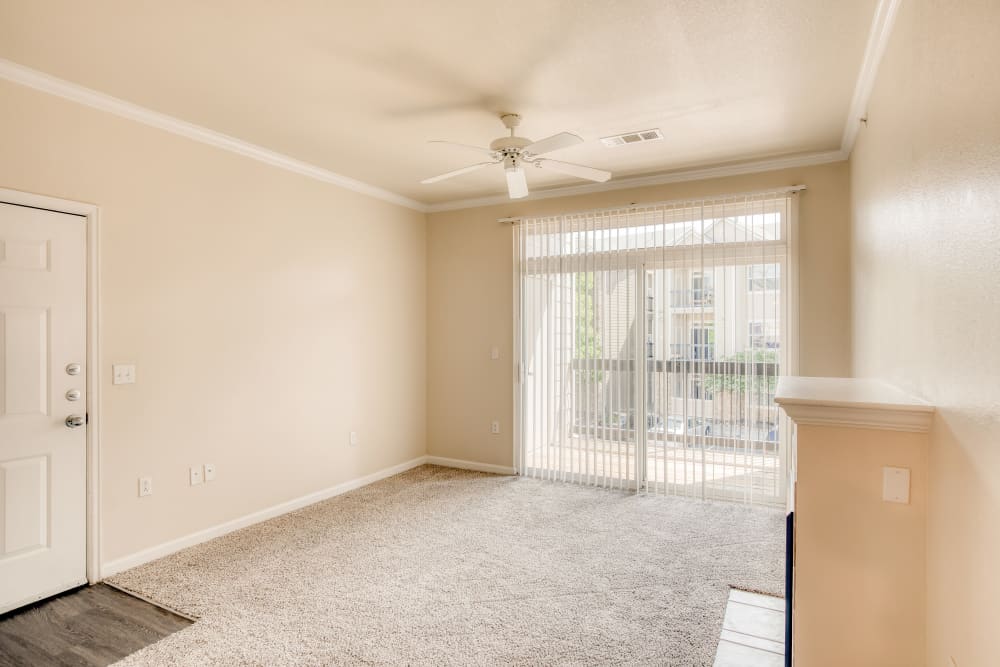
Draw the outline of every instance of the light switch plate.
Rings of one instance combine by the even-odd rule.
[[[213,481],[216,477],[216,470],[215,465],[207,462],[204,466],[204,478],[205,482]]]
[[[349,435],[349,446],[354,447],[358,446],[359,442],[358,432],[351,431]]]
[[[490,351],[490,356],[491,360],[495,360],[499,359],[500,353],[499,354],[499,349],[497,346],[493,346]]]
[[[891,467],[883,467],[883,501],[906,504],[909,504],[910,470],[907,468]]]
[[[140,477],[139,480],[138,491],[138,495],[141,497],[152,495],[152,477]]]
[[[190,486],[198,485],[202,484],[203,480],[203,474],[201,466],[195,467],[190,467]]]
[[[113,384],[117,385],[122,384],[131,384],[135,383],[135,379],[136,373],[134,364],[114,364],[112,370]]]

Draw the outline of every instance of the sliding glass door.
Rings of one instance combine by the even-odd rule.
[[[788,433],[772,400],[776,380],[793,362],[793,194],[783,192],[706,202],[670,204],[521,221],[517,236],[519,469],[522,474],[613,488],[781,505],[785,495]]]

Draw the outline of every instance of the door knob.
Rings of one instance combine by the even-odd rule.
[[[77,428],[84,425],[86,420],[83,416],[77,415],[71,415],[66,418],[65,423],[67,427],[72,428]]]

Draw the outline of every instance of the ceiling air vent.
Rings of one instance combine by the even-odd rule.
[[[646,130],[621,134],[602,138],[601,140],[604,145],[610,147],[620,146],[659,140],[664,138],[661,131],[657,129]]]

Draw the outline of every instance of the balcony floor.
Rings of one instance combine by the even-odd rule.
[[[650,492],[769,505],[782,505],[784,501],[783,485],[784,473],[781,457],[777,454],[743,451],[742,444],[727,448],[719,447],[702,449],[696,446],[685,446],[679,442],[651,441],[647,447],[645,490]],[[524,464],[530,475],[611,488],[631,489],[635,487],[636,471],[636,448],[634,443],[574,436],[566,438],[562,447],[555,443],[527,448]]]

